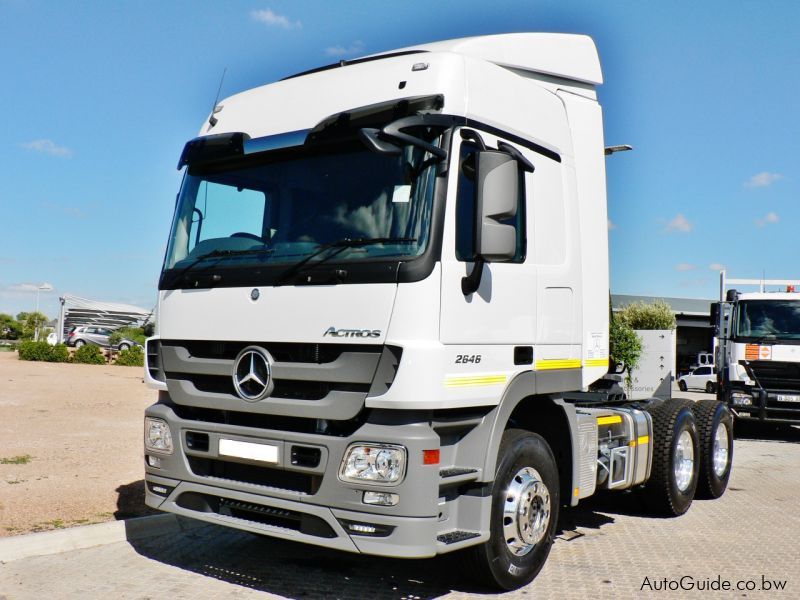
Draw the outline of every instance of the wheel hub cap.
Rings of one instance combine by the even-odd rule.
[[[713,469],[716,476],[722,478],[728,466],[728,452],[729,440],[727,427],[721,421],[717,426],[714,438],[713,455]]]
[[[531,551],[538,542],[542,540],[546,533],[550,522],[551,504],[549,491],[538,472],[530,467],[524,467],[513,477],[506,490],[503,514],[503,531],[507,546],[513,555],[522,556]]]
[[[689,431],[683,430],[680,435],[675,449],[674,462],[674,474],[677,487],[681,492],[685,492],[689,488],[692,481],[694,469],[694,445]]]

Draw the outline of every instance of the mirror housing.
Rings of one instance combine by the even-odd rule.
[[[514,225],[504,224],[499,221],[516,217],[518,199],[519,167],[517,161],[510,155],[504,152],[487,150],[478,152],[476,158],[476,217],[475,244],[476,254],[488,262],[498,262],[510,260],[515,256],[517,231]]]
[[[479,289],[484,263],[509,261],[515,256],[517,245],[517,233],[516,226],[499,222],[516,216],[519,193],[519,161],[509,153],[495,150],[483,150],[475,153],[475,249],[476,259],[472,272],[462,279],[462,291],[466,296]]]
[[[709,324],[715,328],[715,335],[719,334],[718,333],[719,318],[720,302],[715,302],[710,304],[710,313]]]

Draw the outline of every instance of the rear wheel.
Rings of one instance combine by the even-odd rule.
[[[687,385],[685,381],[682,380],[678,382],[678,386],[680,390],[684,392],[687,391]]]
[[[75,347],[78,348],[79,348],[85,345],[87,343],[83,340],[80,339],[75,342]]]
[[[551,449],[541,436],[517,429],[509,429],[504,432],[498,455],[497,467],[491,508],[490,539],[485,543],[470,549],[477,574],[483,582],[500,589],[511,590],[521,587],[533,580],[544,564],[551,548],[560,506],[558,470]]]
[[[119,346],[119,350],[122,351],[130,349],[130,344],[122,342]]]
[[[697,422],[701,451],[698,483],[696,495],[700,498],[718,498],[723,495],[727,487],[731,472],[733,453],[733,418],[726,405],[715,400],[701,400],[694,405],[693,410]]]
[[[653,423],[653,460],[650,477],[644,488],[644,495],[647,505],[658,514],[666,516],[677,516],[687,511],[694,497],[698,482],[700,450],[696,422],[689,402],[680,400],[664,401],[649,409]]]

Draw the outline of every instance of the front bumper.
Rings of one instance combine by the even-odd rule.
[[[146,504],[154,508],[247,531],[348,551],[395,557],[428,557],[437,554],[439,465],[422,465],[423,450],[439,448],[439,438],[424,415],[402,411],[376,411],[351,435],[346,437],[273,430],[180,418],[167,401],[147,408],[146,416],[164,419],[170,425],[174,447],[172,455],[147,453],[160,459],[158,468],[145,464]],[[408,450],[406,476],[395,486],[346,483],[338,479],[338,472],[344,452],[350,444],[358,442],[400,444]],[[220,438],[257,443],[268,443],[278,447],[278,463],[274,465],[220,456],[218,450]],[[395,507],[363,504],[363,491],[392,492],[400,497]],[[319,464],[297,464],[297,449],[311,449]],[[354,523],[359,527],[359,533],[349,529]]]
[[[726,392],[726,402],[737,419],[744,420],[778,423],[800,423],[800,391],[767,390],[749,386],[734,386]],[[747,394],[752,398],[752,405],[735,404],[732,397],[734,393]],[[797,401],[787,401],[781,396],[795,396]]]

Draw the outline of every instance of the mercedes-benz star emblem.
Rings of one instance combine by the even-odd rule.
[[[272,359],[269,353],[264,349],[257,346],[250,346],[241,351],[234,362],[232,378],[235,390],[240,397],[249,402],[256,402],[270,395],[274,387],[271,371]]]
[[[255,288],[251,290],[250,296],[253,301],[257,301],[260,296],[260,294],[259,289]]]

